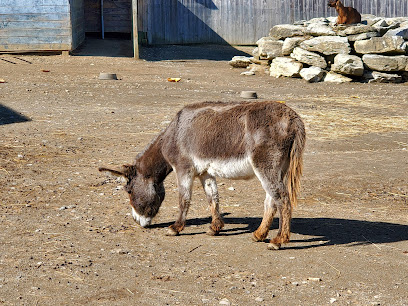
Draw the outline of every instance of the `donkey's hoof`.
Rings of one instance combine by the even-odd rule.
[[[255,235],[251,235],[253,236],[251,237],[254,242],[260,242],[260,240],[258,240],[258,239]]]
[[[220,233],[218,231],[214,231],[211,226],[208,231],[206,233],[207,235],[212,236],[216,236]]]
[[[252,240],[255,242],[263,242],[266,238],[267,237],[259,236],[257,235],[255,231],[252,235]]]
[[[267,247],[268,250],[279,250],[281,246],[280,244],[273,243],[269,243]]]
[[[179,232],[175,231],[171,228],[168,228],[166,235],[167,236],[178,236],[179,234]]]

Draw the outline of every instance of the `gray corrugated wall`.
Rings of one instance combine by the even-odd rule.
[[[150,44],[214,43],[245,44],[253,44],[260,38],[268,35],[270,28],[276,24],[291,23],[296,20],[309,19],[316,17],[336,16],[335,9],[327,7],[327,0],[186,0],[139,0],[139,30],[148,33],[148,40]],[[356,7],[362,14],[372,14],[384,17],[393,17],[408,16],[408,0],[343,0],[344,5]]]

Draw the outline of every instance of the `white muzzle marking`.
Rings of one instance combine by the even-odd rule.
[[[132,216],[136,222],[142,226],[143,227],[149,226],[151,223],[151,218],[149,217],[142,216],[137,213],[133,207],[132,208]]]

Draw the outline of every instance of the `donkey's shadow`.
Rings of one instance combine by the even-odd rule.
[[[359,220],[332,218],[292,218],[291,232],[301,235],[313,237],[304,239],[292,239],[291,241],[297,243],[294,245],[289,243],[285,248],[294,249],[302,249],[333,245],[345,245],[350,244],[355,245],[378,244],[406,241],[408,240],[408,225],[399,224],[384,222],[375,222]],[[219,236],[225,236],[240,235],[252,232],[257,229],[262,219],[255,217],[245,217],[241,218],[231,217],[226,212],[223,216],[226,226],[219,234]],[[195,218],[193,219],[188,219],[186,226],[198,226],[208,224],[211,222],[210,218]],[[272,223],[270,236],[275,234],[278,227],[278,217]],[[153,224],[150,228],[162,228],[167,227],[173,223],[161,223],[157,224]],[[200,232],[188,233],[181,232],[180,235],[192,235],[205,234],[201,230]],[[230,225],[238,225],[233,227]]]

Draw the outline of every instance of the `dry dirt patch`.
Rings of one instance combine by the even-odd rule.
[[[137,62],[130,58],[37,56],[25,55],[18,65],[0,61],[0,77],[8,82],[0,84],[0,104],[31,120],[0,125],[0,184],[1,188],[0,303],[7,305],[89,304],[188,305],[229,303],[233,305],[307,304],[404,305],[408,302],[408,233],[407,86],[386,84],[308,84],[298,80],[274,79],[264,76],[246,77],[240,75],[241,70],[231,69],[225,60],[204,60]],[[151,229],[141,229],[133,222],[122,183],[99,173],[97,167],[120,165],[131,161],[185,104],[207,100],[229,101],[239,99],[240,90],[256,90],[260,98],[284,101],[304,118],[308,135],[302,197],[294,214],[291,243],[278,252],[266,251],[266,244],[251,242],[251,232],[260,224],[264,194],[258,181],[220,181],[221,208],[226,222],[225,230],[218,238],[205,235],[209,222],[209,214],[203,191],[196,183],[187,227],[180,237],[165,237],[166,227],[174,222],[177,212],[177,195],[174,176],[170,175],[165,182],[167,197]],[[116,72],[121,80],[111,82],[97,80],[100,72]],[[179,83],[167,83],[167,77],[182,77]],[[275,233],[277,225],[275,221],[271,235]]]

